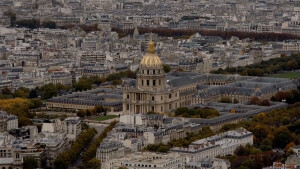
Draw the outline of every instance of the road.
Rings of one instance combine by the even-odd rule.
[[[88,147],[87,145],[80,155],[77,157],[76,161],[67,169],[75,169],[76,167],[77,166],[81,164],[82,162],[82,158],[83,152],[85,152],[88,148],[90,145],[89,143]],[[89,126],[95,128],[97,131],[97,133],[93,139],[91,143],[98,137],[107,125],[102,125],[96,124],[98,125],[89,124]]]

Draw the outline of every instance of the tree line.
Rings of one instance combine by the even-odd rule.
[[[94,128],[90,128],[85,131],[82,132],[75,141],[74,141],[69,149],[63,152],[58,155],[54,162],[54,168],[57,169],[65,169],[69,167],[72,163],[76,161],[76,160],[79,155],[84,149],[90,143],[97,132]]]
[[[29,89],[24,87],[21,87],[13,92],[12,93],[11,89],[7,88],[2,89],[0,96],[0,99],[20,98],[24,98],[33,99],[37,98],[39,99],[46,100],[55,96],[56,96],[61,93],[72,89],[72,86],[66,86],[62,84],[54,84],[50,83],[52,84],[47,84],[40,87],[37,87],[33,89]]]
[[[175,110],[175,117],[180,117],[197,118],[205,118],[209,119],[210,118],[214,118],[220,115],[220,113],[216,110],[212,108],[205,107],[205,108],[196,107],[191,109],[187,107],[180,107]]]
[[[143,34],[152,32],[153,33],[160,35],[158,36],[171,37],[185,37],[193,35],[197,33],[201,34],[203,36],[219,36],[227,40],[234,36],[243,39],[249,38],[256,41],[282,41],[292,39],[300,39],[300,37],[299,37],[295,35],[284,33],[263,33],[247,32],[231,31],[209,30],[203,30],[205,29],[197,30],[176,29],[166,28],[151,28],[139,27],[138,29],[139,33]],[[124,37],[129,35],[133,35],[134,29],[122,29],[114,27],[113,26],[112,30],[118,33],[120,37]]]
[[[98,115],[102,113],[105,117],[108,110],[108,108],[100,105],[96,105],[95,107],[90,109],[84,110],[79,110],[76,115],[79,117],[83,118],[87,116],[89,116]]]
[[[107,136],[108,132],[109,132],[114,128],[117,123],[116,121],[112,121],[109,126],[106,127],[96,139],[95,139],[84,153],[82,157],[83,164],[82,166],[78,166],[78,168],[87,168],[87,166],[94,166],[91,164],[95,164],[95,163],[97,159],[95,159],[96,155],[97,148],[101,145],[100,144],[105,137]]]
[[[43,21],[41,24],[40,20],[36,19],[20,19],[22,20],[18,20],[15,22],[15,26],[20,27],[28,28],[30,29],[43,28],[56,29],[57,27],[56,23],[55,22],[50,20],[46,21]]]

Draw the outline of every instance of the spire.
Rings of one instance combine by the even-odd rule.
[[[150,33],[150,40],[148,44],[148,53],[153,54],[155,53],[154,41],[153,43],[152,38],[152,33]]]

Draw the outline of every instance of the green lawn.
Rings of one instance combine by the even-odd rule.
[[[101,116],[93,118],[90,120],[102,121],[112,119],[120,116],[116,115],[108,115],[106,116]]]
[[[271,75],[271,77],[282,78],[289,78],[293,79],[300,78],[300,73],[298,72],[283,72],[285,73],[280,73]]]

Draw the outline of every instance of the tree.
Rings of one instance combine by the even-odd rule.
[[[86,130],[89,129],[89,125],[87,123],[83,122],[82,121],[81,126],[82,130]]]
[[[55,160],[54,161],[54,168],[57,169],[64,169],[68,168],[68,166],[76,160],[78,155],[84,150],[86,146],[88,146],[96,134],[98,132],[93,128],[89,128],[80,134],[77,139],[73,142],[70,148],[59,154]]]
[[[13,28],[15,26],[16,22],[16,14],[11,11],[7,12],[3,14],[6,15],[10,17],[10,24]]]
[[[118,122],[114,121],[110,123],[110,125],[105,128],[101,133],[92,143],[85,152],[82,157],[83,162],[86,164],[87,164],[87,162],[96,157],[96,153],[97,149],[102,141],[107,135],[107,133],[113,129],[117,123]]]
[[[299,66],[296,60],[290,60],[292,61],[288,61],[287,64],[287,69],[290,70],[298,69],[299,67]]]
[[[291,148],[297,145],[293,142],[290,142],[290,143],[286,145],[284,150],[286,155],[287,156],[291,155],[293,152],[293,150]]]
[[[163,68],[166,74],[167,73],[171,71],[171,67],[169,65],[165,64],[163,64]]]
[[[102,106],[103,105],[96,105],[95,108],[96,113],[99,114],[97,113],[102,113],[106,114],[106,113],[108,109],[107,108]]]
[[[252,105],[259,105],[260,99],[258,97],[254,97],[252,98],[251,98],[249,103]]]
[[[33,157],[26,157],[25,159],[24,157],[23,168],[24,169],[34,169],[38,168],[38,161]]]
[[[49,99],[55,96],[57,96],[58,91],[57,90],[55,85],[53,84],[49,84],[42,86],[40,89],[40,90],[42,94],[42,98],[45,99]]]
[[[284,125],[286,125],[290,123],[291,119],[288,117],[283,117],[280,122]]]
[[[113,80],[112,83],[112,85],[121,85],[122,83],[122,81],[120,80]]]
[[[91,82],[84,78],[81,78],[79,81],[74,84],[75,90],[76,91],[83,91],[90,90],[92,87],[92,82]]]
[[[54,162],[54,168],[57,169],[64,169],[68,168],[69,164],[69,155],[65,152],[62,153],[57,156],[61,158],[56,158]]]
[[[56,23],[53,21],[44,21],[42,24],[43,27],[46,28],[52,29],[56,29]]]
[[[232,100],[230,98],[226,97],[222,97],[219,102],[224,103],[232,103]]]
[[[189,111],[190,110],[186,107],[180,107],[175,110],[175,115],[178,116],[183,114]]]
[[[238,146],[234,152],[235,155],[240,156],[246,156],[250,154],[250,151],[244,147],[243,146],[239,146],[239,148]]]
[[[10,89],[6,87],[2,89],[2,94],[5,95],[10,95],[11,93],[11,89]]]
[[[79,117],[84,118],[86,115],[86,111],[82,110],[79,110],[76,115]]]
[[[159,152],[163,153],[167,153],[169,151],[170,147],[163,145],[161,146],[156,150]]]
[[[38,92],[37,88],[30,90],[29,97],[30,98],[37,98],[38,96]]]
[[[267,151],[272,150],[272,140],[271,140],[267,138],[266,138],[262,140],[260,144],[259,149],[264,150],[262,151]]]
[[[24,87],[21,87],[13,93],[13,95],[14,97],[27,98],[29,95],[30,90]]]
[[[17,27],[25,27],[31,29],[35,29],[40,27],[40,21],[36,19],[22,19],[24,20],[20,20],[15,23],[19,26]]]
[[[43,104],[42,100],[39,98],[34,98],[29,101],[33,104],[32,105],[30,108],[38,108],[42,106]]]
[[[100,161],[98,159],[94,158],[90,160],[89,160],[87,164],[87,169],[100,169],[101,167]]]
[[[262,106],[270,106],[270,104],[269,100],[265,99],[264,99],[260,101],[259,105]]]
[[[255,162],[250,160],[245,160],[247,161],[242,162],[241,166],[248,167],[246,168],[252,169],[256,169],[257,167],[256,168],[256,163]]]
[[[33,124],[31,119],[27,117],[21,116],[19,116],[18,119],[18,123],[19,127],[25,126]]]
[[[281,148],[285,148],[285,146],[289,143],[293,141],[293,139],[291,133],[287,130],[282,130],[284,131],[279,131],[276,135],[274,141],[275,148],[276,147]]]

